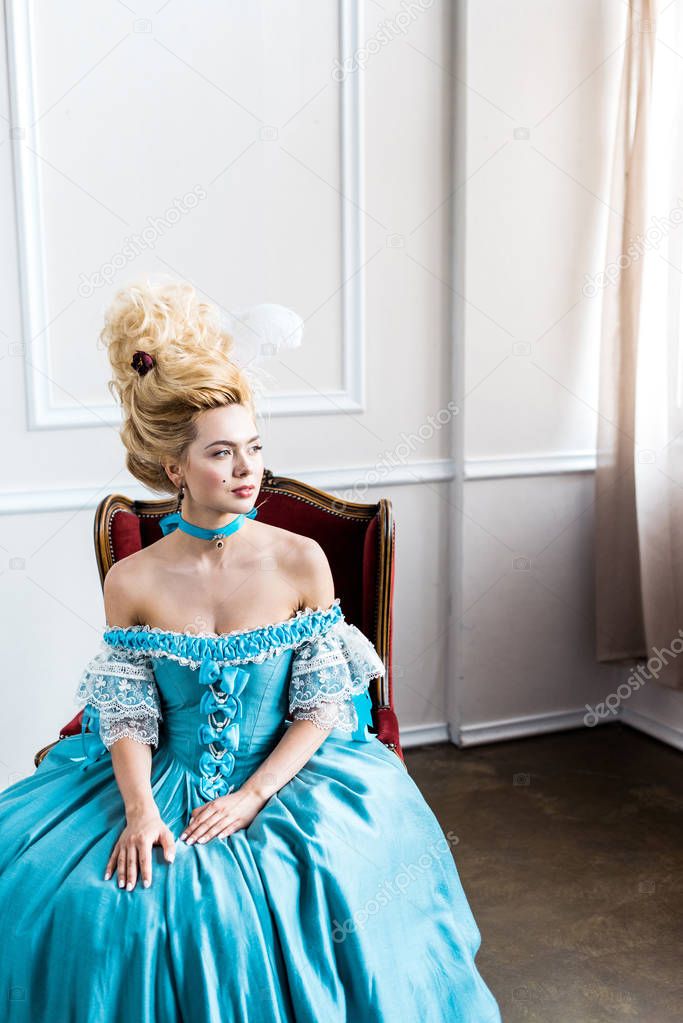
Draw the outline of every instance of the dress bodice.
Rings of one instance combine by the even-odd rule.
[[[198,670],[168,658],[156,660],[154,671],[164,717],[162,728],[171,749],[189,768],[204,774],[218,760],[232,766],[235,758],[262,751],[265,755],[277,742],[283,733],[288,712],[288,682],[291,672],[293,649],[285,649],[267,660],[239,665],[219,664],[206,658]]]
[[[248,763],[256,755],[262,760],[280,739],[287,726],[287,717],[309,719],[327,732],[358,741],[369,741],[372,722],[368,681],[384,673],[384,665],[371,642],[356,627],[345,622],[338,597],[328,608],[305,608],[284,622],[217,635],[170,631],[144,625],[106,628],[102,635],[102,652],[90,661],[80,680],[76,700],[87,703],[82,726],[87,760],[100,758],[116,740],[125,736],[159,747],[162,743],[200,779],[200,789],[208,800],[232,791],[240,778],[239,763]]]

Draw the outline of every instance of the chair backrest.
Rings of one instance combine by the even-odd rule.
[[[371,681],[373,725],[379,739],[403,759],[393,699],[392,646],[395,524],[390,499],[381,499],[375,504],[347,502],[295,479],[274,475],[266,469],[257,500],[258,520],[316,539],[327,555],[345,619],[359,628],[374,644],[385,665],[385,677]],[[160,518],[176,509],[176,498],[138,502],[116,493],[103,499],[97,507],[94,525],[95,550],[102,585],[109,568],[117,561],[161,538]]]

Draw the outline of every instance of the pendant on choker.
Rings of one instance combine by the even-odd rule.
[[[241,513],[229,524],[217,530],[213,530],[198,526],[185,520],[179,511],[166,515],[158,521],[164,536],[177,528],[197,538],[213,541],[217,550],[223,549],[226,537],[234,533],[240,528],[246,518],[254,518],[258,514],[255,506],[248,513]]]

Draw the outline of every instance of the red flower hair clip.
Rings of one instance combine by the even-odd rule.
[[[137,371],[140,376],[144,376],[155,364],[154,358],[149,353],[139,350],[134,353],[131,363],[131,366]]]

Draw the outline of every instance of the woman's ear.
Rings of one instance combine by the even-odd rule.
[[[180,466],[176,463],[161,463],[169,479],[173,484],[175,486],[179,488],[182,482],[182,471]]]

